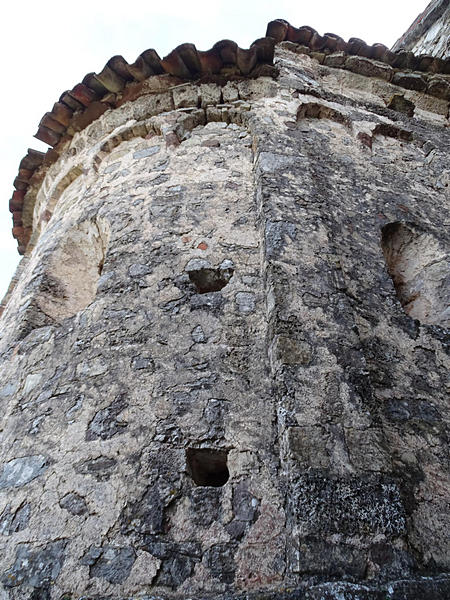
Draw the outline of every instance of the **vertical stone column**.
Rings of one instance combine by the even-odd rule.
[[[328,144],[328,136],[339,138],[339,145],[355,143],[346,127],[327,121],[317,127],[312,123],[295,122],[294,103],[273,105],[260,126],[257,161],[259,207],[264,233],[264,260],[269,331],[268,345],[276,396],[281,465],[287,491],[288,549],[290,572],[305,576],[314,574],[335,577],[350,573],[355,579],[364,577],[372,550],[380,538],[401,547],[406,531],[405,514],[398,485],[393,477],[385,439],[379,422],[364,352],[354,316],[352,296],[347,293],[348,283],[342,269],[343,254],[350,250],[341,240],[343,223],[358,206],[358,183],[339,171],[339,156],[332,160],[333,150]],[[342,192],[349,194],[346,199],[335,192],[340,176]]]

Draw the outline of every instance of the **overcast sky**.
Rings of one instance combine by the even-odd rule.
[[[215,42],[228,37],[246,49],[256,39],[264,36],[267,23],[276,18],[283,18],[295,26],[310,25],[320,33],[333,32],[344,38],[360,37],[370,44],[381,42],[390,47],[428,4],[428,0],[336,0],[306,1],[230,0],[226,1],[174,0],[157,2],[136,0],[79,0],[72,2],[49,0],[18,0],[7,3],[3,9],[0,42],[2,61],[2,92],[0,101],[2,134],[0,170],[0,299],[4,295],[19,259],[11,232],[11,217],[7,207],[18,166],[28,147],[43,150],[48,147],[33,138],[42,115],[50,110],[62,92],[80,82],[86,73],[100,70],[111,56],[121,54],[131,63],[145,49],[154,47],[161,57],[181,43],[192,42],[201,50],[209,49]]]

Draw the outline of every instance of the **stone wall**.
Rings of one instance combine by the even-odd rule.
[[[275,51],[279,78],[214,84],[189,84],[170,91],[177,103],[167,108],[165,94],[148,94],[105,114],[73,138],[69,148],[49,170],[31,205],[34,237],[1,319],[1,366],[0,575],[2,600],[55,600],[83,598],[285,598],[444,599],[449,594],[449,484],[447,434],[448,312],[448,230],[442,224],[448,202],[448,100],[324,64],[281,42]]]
[[[425,54],[445,59],[450,57],[450,6],[448,0],[434,0],[418,18],[405,35],[396,42],[393,49],[396,50],[402,49],[410,51],[417,55]]]

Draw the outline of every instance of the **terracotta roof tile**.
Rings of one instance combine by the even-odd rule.
[[[16,177],[13,183],[14,188],[17,190],[26,190],[28,186],[28,181],[23,181],[18,177]]]
[[[12,197],[9,202],[9,208],[10,212],[13,212],[18,210],[22,210],[25,191],[21,190],[16,190],[15,192],[14,190]]]
[[[196,76],[201,74],[202,69],[200,60],[198,54],[198,52],[194,44],[189,43],[185,43],[177,47],[178,54],[181,58],[186,66],[191,76]]]
[[[127,65],[127,69],[133,80],[138,81],[142,81],[153,75],[154,73],[150,66],[144,59],[141,54],[134,63]]]
[[[75,85],[73,89],[68,92],[70,96],[86,107],[93,101],[98,98],[98,94],[94,90],[90,88],[86,85],[82,83],[78,83],[80,84]]]
[[[107,64],[100,73],[94,74],[93,78],[96,82],[100,83],[103,88],[110,92],[118,93],[124,89],[126,82],[126,80]],[[96,93],[92,88],[86,88],[89,89],[98,97],[100,94]]]
[[[107,102],[93,101],[85,111],[77,113],[72,120],[70,126],[74,132],[83,130],[87,126],[102,115],[110,107]]]
[[[61,139],[61,135],[48,128],[44,126],[39,126],[37,133],[33,136],[37,139],[53,147],[57,145]]]
[[[84,76],[82,83],[95,92],[99,97],[103,97],[104,95],[108,93],[108,89],[99,81],[95,73],[89,73]]]
[[[66,127],[68,126],[73,115],[73,110],[67,106],[60,102],[54,103],[54,105],[52,110],[50,114],[53,119]]]
[[[308,26],[304,26],[299,28],[295,28],[289,25],[287,40],[297,43],[309,46],[309,44],[312,39],[317,32],[312,28]]]
[[[163,59],[161,63],[165,71],[170,74],[183,79],[191,79],[191,73],[188,67],[185,63],[177,48],[168,55]]]
[[[53,131],[58,134],[63,134],[68,126],[61,123],[53,117],[52,113],[45,113],[40,122],[38,127],[45,127]]]
[[[345,41],[340,37],[332,33],[324,33],[325,43],[325,48],[332,52],[345,51],[347,46]]]
[[[28,149],[26,156],[22,159],[19,165],[19,169],[29,169],[33,171],[40,166],[41,166],[44,160],[45,153],[32,149]]]
[[[289,32],[290,26],[288,22],[280,19],[269,22],[267,27],[266,34],[267,37],[272,37],[276,42],[280,42],[286,40],[300,42],[297,38],[296,40],[290,39]],[[294,27],[290,29],[294,32]]]
[[[82,110],[84,105],[73,97],[74,96],[70,95],[69,91],[65,91],[59,98],[59,102],[63,104],[69,108],[73,111]]]
[[[108,67],[118,75],[124,82],[133,80],[133,76],[130,73],[128,67],[128,62],[124,58],[124,57],[120,55],[116,55],[109,60],[106,65]]]
[[[207,74],[214,75],[219,73],[223,63],[219,53],[219,51],[199,51],[199,58],[202,68],[202,73]]]
[[[275,40],[270,37],[264,37],[256,40],[251,46],[251,48],[256,48],[257,52],[257,59],[260,64],[272,64],[274,54]]]

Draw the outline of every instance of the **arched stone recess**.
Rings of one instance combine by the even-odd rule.
[[[424,324],[450,327],[450,255],[440,244],[433,235],[424,231],[413,223],[393,222],[384,226],[382,230],[381,244],[388,272],[393,281],[398,298],[404,310],[408,315]]]
[[[43,185],[37,196],[37,200],[34,209],[33,221],[35,225],[33,233],[30,241],[29,250],[36,244],[38,238],[45,229],[53,214],[60,199],[69,186],[73,186],[74,182],[82,175],[83,171],[82,165],[78,164],[73,166],[60,178],[51,182],[49,187]],[[82,182],[78,181],[79,192],[81,192]]]
[[[351,130],[352,124],[350,118],[340,110],[329,103],[312,101],[310,102],[303,102],[300,106],[297,112],[297,122],[306,119],[327,119],[343,125]]]
[[[73,316],[85,308],[95,299],[98,280],[102,271],[109,239],[109,226],[104,218],[83,219],[65,229],[51,227],[41,238],[43,246],[38,246],[29,258],[24,258],[16,286],[11,290],[4,315],[4,334],[2,342],[7,345],[9,340],[20,340],[37,328],[49,325],[57,325],[67,318]],[[9,318],[9,311],[16,314],[16,318],[13,322]]]
[[[66,233],[60,246],[54,253],[44,275],[43,284],[36,294],[36,303],[40,310],[54,322],[58,322],[77,313],[88,306],[95,299],[97,288],[97,283],[103,268],[109,236],[108,227],[105,221],[97,219],[83,221],[74,226]]]
[[[391,138],[405,142],[413,142],[413,136],[412,132],[385,118],[379,122],[374,121],[374,115],[360,111],[356,112],[349,108],[335,103],[322,100],[318,101],[307,96],[303,96],[299,107],[296,114],[296,122],[299,127],[304,120],[331,121],[342,126],[350,133],[355,136],[359,143],[367,148],[372,149],[372,145],[375,139],[380,136],[387,138]],[[376,116],[377,121],[380,117]]]
[[[75,210],[77,220],[82,218],[88,202],[83,201],[83,197],[99,193],[99,169],[105,165],[105,160],[113,151],[121,153],[120,145],[140,138],[150,146],[161,143],[169,154],[190,137],[195,128],[217,123],[233,126],[243,134],[252,134],[255,124],[253,108],[258,109],[258,99],[276,96],[277,86],[270,78],[222,86],[180,86],[177,104],[183,105],[174,110],[162,112],[140,121],[127,118],[131,115],[142,116],[168,107],[163,103],[155,107],[155,96],[139,98],[115,111],[108,112],[73,138],[72,142],[56,163],[49,168],[39,189],[35,188],[28,193],[28,215],[33,206],[33,234],[27,249],[26,266],[23,270],[17,297],[22,304],[24,291],[29,300],[25,304],[23,326],[14,324],[12,336],[22,338],[35,329],[74,315],[93,300],[92,289],[93,284],[88,273],[89,284],[71,299],[67,296],[72,276],[67,268],[70,261],[63,258],[66,265],[62,270],[50,266],[69,253],[74,251],[83,265],[89,256],[81,256],[75,245],[68,243],[65,249],[57,250],[54,243],[60,236],[59,228],[66,219],[63,213],[73,213],[73,203],[80,205]],[[205,93],[205,88],[215,87],[220,90],[215,99]],[[98,265],[97,252],[102,243],[93,248],[93,255],[89,257]],[[12,289],[3,303],[5,307],[14,294]],[[42,252],[49,253],[49,258],[42,260]],[[50,217],[58,212],[58,223]],[[44,262],[50,267],[41,273]],[[100,202],[91,214],[100,209]],[[197,106],[183,106],[191,102]],[[194,87],[194,94],[187,93]],[[226,97],[230,102],[222,103]],[[54,239],[49,242],[49,235]],[[192,95],[195,99],[189,102]]]
[[[55,221],[50,222],[59,201],[62,197],[60,208],[69,202],[73,203],[73,197],[81,197],[84,192],[84,184],[81,165],[72,169],[49,189],[44,188],[40,190],[34,209],[34,217],[35,227],[28,246],[27,256],[23,257],[12,280],[7,293],[0,307],[0,317],[11,302],[25,319],[23,325],[19,326],[19,338],[26,334],[33,329],[48,324],[48,317],[38,309],[35,302],[37,292],[40,288],[40,282],[44,275],[45,265],[51,264],[53,252],[57,252],[59,233],[63,226]],[[17,301],[24,309],[17,308]],[[14,311],[14,307],[10,307],[10,311]]]
[[[193,129],[204,126],[208,123],[217,122],[241,126],[248,130],[248,114],[253,107],[249,102],[237,101],[228,105],[209,106],[205,109],[192,107],[182,108],[155,116],[145,120],[128,124],[121,128],[103,142],[93,159],[94,170],[98,171],[99,167],[105,158],[124,141],[130,141],[138,137],[149,140],[155,136],[161,136],[167,147],[175,148],[188,138]]]
[[[75,186],[80,187],[78,196],[85,192],[89,182],[95,178],[104,159],[122,143],[138,138],[145,139],[161,136],[168,148],[176,148],[180,143],[188,138],[195,127],[217,122],[237,125],[250,132],[254,105],[259,99],[276,96],[278,85],[270,78],[265,77],[255,80],[229,82],[223,86],[212,84],[185,84],[161,94],[146,95],[126,103],[120,108],[107,112],[75,136],[58,160],[46,170],[40,183],[32,187],[27,194],[24,210],[24,223],[32,232],[27,248],[25,260],[20,270],[20,279],[25,281],[37,262],[32,258],[33,250],[48,227],[49,222],[56,210],[63,211],[69,207]],[[2,302],[1,313],[2,315],[20,280],[16,277]],[[44,325],[41,314],[37,320],[33,318],[28,321],[37,323],[31,329]]]

